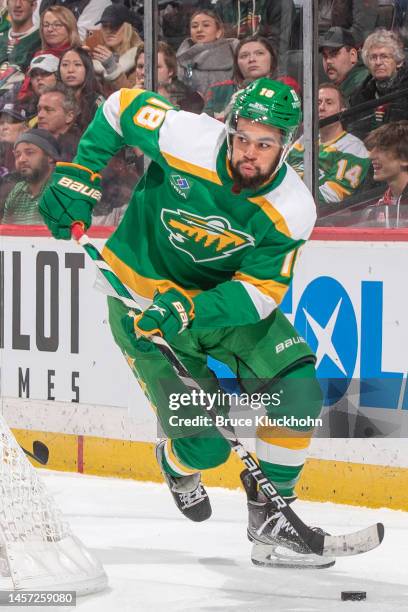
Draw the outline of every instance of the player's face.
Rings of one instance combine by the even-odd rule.
[[[243,45],[239,51],[237,59],[238,66],[244,79],[249,79],[253,80],[270,75],[273,69],[271,56],[269,52],[261,42],[250,42]]]
[[[394,180],[404,171],[402,165],[403,164],[407,164],[398,158],[393,151],[387,151],[374,147],[369,153],[373,168],[374,181],[383,181],[389,183]]]
[[[205,14],[197,14],[192,20],[190,26],[190,37],[194,43],[205,43],[214,42],[222,36],[222,30],[219,28],[217,23],[212,17]]]
[[[232,138],[232,153],[231,164],[232,172],[237,183],[243,188],[249,188],[256,189],[262,185],[273,173],[275,169],[282,150],[282,135],[279,129],[271,126],[253,122],[248,119],[243,118],[239,118],[236,131]]]
[[[349,72],[357,62],[358,58],[356,49],[349,49],[343,47],[336,49],[325,47],[322,51],[324,72],[327,74],[328,79],[336,84],[341,84]]]
[[[69,87],[77,88],[82,86],[84,83],[86,75],[86,70],[80,56],[75,51],[71,50],[66,53],[63,57],[60,64],[61,81]]]
[[[378,80],[385,80],[391,78],[396,74],[398,67],[392,48],[385,46],[374,46],[371,47],[367,57],[369,70],[373,77]]]
[[[323,119],[339,112],[343,109],[339,96],[338,92],[336,90],[329,88],[321,88],[319,91],[318,106],[319,104],[319,119]]]

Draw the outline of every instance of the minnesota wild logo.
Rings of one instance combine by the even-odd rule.
[[[190,255],[195,262],[202,262],[225,258],[237,251],[255,244],[254,238],[250,235],[232,228],[228,220],[220,216],[213,216],[204,217],[181,210],[174,211],[162,208],[161,219],[166,229],[169,233],[169,240],[174,247]]]

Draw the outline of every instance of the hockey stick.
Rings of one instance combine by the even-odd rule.
[[[333,536],[320,533],[307,526],[279,494],[274,486],[265,475],[256,461],[237,438],[233,429],[222,426],[216,424],[216,412],[207,404],[203,408],[213,421],[214,425],[222,436],[226,439],[234,452],[239,456],[265,496],[270,500],[275,508],[282,513],[313,553],[323,556],[348,556],[367,552],[376,547],[382,542],[384,535],[384,527],[380,522],[369,527],[350,534]],[[139,313],[143,311],[83,230],[82,224],[74,223],[72,227],[72,235],[92,259],[104,277],[116,292],[118,297],[128,306]],[[189,390],[201,391],[200,386],[191,376],[167,342],[160,336],[153,335],[151,340],[162,354],[170,363],[178,377]]]
[[[49,450],[47,446],[43,443],[39,441],[33,441],[33,452],[28,451],[28,450],[21,446],[21,448],[26,455],[41,464],[45,466],[48,462],[49,454]]]

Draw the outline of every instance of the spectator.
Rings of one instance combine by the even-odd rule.
[[[177,61],[175,51],[166,43],[162,41],[158,43],[158,57],[157,61],[158,75],[158,87],[157,91],[182,110],[198,113],[202,111],[204,105],[204,101],[201,95],[197,92],[190,88],[177,78]],[[135,70],[127,76],[134,86],[140,88],[144,88],[144,45],[140,44],[136,56],[136,61]]]
[[[29,117],[25,109],[15,104],[9,103],[4,105],[0,112],[0,141],[14,145],[18,137],[28,128],[27,124]]]
[[[126,73],[133,69],[138,45],[142,42],[140,37],[133,27],[136,22],[133,14],[123,5],[115,4],[105,9],[100,20],[103,43],[94,47],[92,54],[96,73],[103,79],[103,91],[106,96],[119,88],[128,86]]]
[[[80,37],[83,41],[86,38],[88,31],[94,29],[102,14],[103,10],[112,4],[110,0],[42,0],[39,4],[39,14],[41,14],[50,7],[56,5],[65,7],[71,11],[77,21],[77,25]]]
[[[63,52],[67,49],[74,46],[79,46],[81,42],[78,31],[76,20],[72,12],[68,9],[61,6],[52,6],[42,13],[40,20],[40,33],[42,44],[42,51],[47,51],[60,58]]]
[[[54,168],[56,160],[60,159],[60,154],[57,141],[47,131],[33,128],[20,135],[15,144],[14,149],[16,168],[22,180],[17,183],[6,199],[2,223],[7,224],[43,224],[43,220],[38,210],[38,202]]]
[[[319,41],[319,50],[322,54],[324,71],[329,81],[339,86],[344,98],[348,101],[353,93],[360,87],[362,83],[368,75],[368,70],[362,63],[359,57],[358,48],[351,33],[343,28],[335,26],[329,29]]]
[[[276,78],[277,60],[277,53],[269,40],[259,35],[255,35],[246,39],[241,40],[237,46],[234,55],[234,61],[233,78],[228,80],[211,85],[206,96],[206,103],[204,108],[204,112],[218,119],[223,120],[228,105],[234,93],[260,77]],[[292,78],[289,83],[288,77],[283,76],[276,79],[281,80],[294,88],[299,94],[299,86]]]
[[[37,121],[36,118],[38,101],[41,91],[46,87],[53,87],[57,82],[56,77],[59,61],[55,56],[48,54],[34,56],[27,73],[27,87],[22,87],[21,85],[17,85],[3,96],[1,100],[3,104],[16,102],[22,106],[30,117],[29,127],[35,127]]]
[[[33,11],[36,3],[29,0],[7,0],[7,5],[11,26],[9,30],[0,35],[0,95],[11,89],[14,85],[19,84],[23,81],[25,72],[35,51],[40,48],[41,44],[39,33],[37,28],[33,23]]]
[[[4,206],[4,201],[8,194],[17,182],[15,164],[15,160],[13,151],[15,142],[20,135],[28,128],[28,116],[24,108],[14,103],[7,103],[2,108],[0,112],[0,211]]]
[[[350,30],[355,42],[361,45],[368,34],[372,32],[375,28],[378,15],[378,0],[319,0],[318,5],[318,17],[319,33],[323,33],[333,26],[338,26]]]
[[[224,29],[223,24],[217,14],[210,10],[203,10],[199,9],[192,14],[190,22],[190,38],[184,40],[177,52],[177,61],[179,66],[178,77],[187,85],[204,96],[211,84],[217,81],[232,78],[233,64],[234,51],[238,41],[234,39],[224,39]]]
[[[49,131],[57,140],[60,148],[62,161],[71,161],[75,155],[78,143],[82,133],[76,125],[79,108],[74,93],[62,84],[58,84],[53,88],[48,88],[44,90],[39,99],[38,108],[38,127]]]
[[[407,226],[408,216],[408,121],[400,121],[384,125],[371,132],[365,141],[373,167],[375,181],[386,183],[387,189],[375,208],[371,206],[367,220],[375,220],[383,225],[397,227],[404,221],[403,225]]]
[[[75,47],[65,52],[61,58],[58,70],[58,78],[67,88],[71,88],[75,96],[81,111],[77,118],[77,125],[82,133],[87,128],[99,106],[103,103],[104,99],[101,94],[100,87],[96,78],[92,60],[88,52],[84,49],[80,47]]]
[[[350,104],[353,108],[359,104],[370,100],[374,100],[408,87],[408,74],[402,42],[398,35],[394,32],[383,29],[378,29],[367,37],[362,50],[362,58],[370,73],[360,87],[351,97]],[[408,97],[405,95],[395,100],[378,106],[370,112],[365,112],[363,118],[358,118],[349,125],[349,130],[360,137],[364,137],[372,130],[384,123],[408,119]]]
[[[257,34],[269,39],[274,47],[282,54],[289,49],[294,21],[295,11],[293,0],[251,0],[217,0],[215,9],[226,28],[227,35],[241,39]]]
[[[319,200],[320,204],[340,202],[355,192],[363,183],[369,167],[368,153],[362,141],[344,130],[341,122],[339,120],[319,129]],[[326,83],[319,86],[319,120],[324,119],[340,112],[346,108],[346,104],[339,87],[331,83]],[[289,154],[287,161],[303,179],[304,164],[303,166],[304,151],[303,136],[293,146]]]
[[[8,12],[7,7],[6,0],[0,0],[0,34],[6,32],[10,29],[10,22],[8,16]]]

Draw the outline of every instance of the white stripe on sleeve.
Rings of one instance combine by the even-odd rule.
[[[105,102],[103,106],[103,112],[106,119],[110,126],[123,138],[123,133],[120,124],[119,120],[120,116],[120,89],[111,95]]]
[[[253,303],[259,315],[260,319],[264,319],[268,317],[273,311],[277,306],[277,304],[273,298],[265,294],[258,290],[255,286],[250,283],[246,281],[234,281],[236,282],[240,282],[247,292]]]

